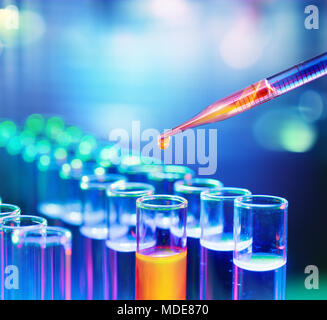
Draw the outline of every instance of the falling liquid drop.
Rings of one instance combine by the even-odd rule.
[[[159,148],[162,150],[163,150],[168,148],[170,143],[170,137],[165,137],[159,136],[158,143]]]

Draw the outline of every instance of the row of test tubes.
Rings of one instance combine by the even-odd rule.
[[[28,166],[21,159],[27,148],[41,141],[47,141],[46,137],[40,136],[23,146],[19,154],[10,154],[8,164],[13,156],[23,167],[32,170],[30,183],[25,182],[25,188],[30,186],[24,201],[25,208],[31,208],[38,216],[11,215],[8,205],[2,205],[0,227],[2,240],[1,252],[1,291],[3,299],[86,299],[90,300],[125,299],[212,299],[216,300],[235,299],[285,299],[287,238],[287,200],[277,197],[252,195],[249,190],[238,188],[227,188],[217,179],[195,178],[194,171],[184,166],[164,165],[153,159],[127,154],[116,165],[117,149],[107,145],[92,149],[83,139],[65,147],[49,139],[48,150],[37,151],[35,156]],[[0,151],[5,135],[7,152],[11,141],[22,134],[3,135],[0,122]],[[20,274],[18,281],[14,276],[15,269]],[[49,132],[61,132],[52,128]],[[20,212],[19,207],[11,206]]]

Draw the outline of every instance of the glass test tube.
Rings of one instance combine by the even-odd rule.
[[[36,160],[38,156],[38,151],[40,151],[37,147],[39,142],[39,138],[35,132],[30,128],[25,127],[20,136],[20,141],[22,148],[19,155],[21,159],[19,167],[16,169],[20,176],[24,176],[25,180],[31,181],[29,188],[23,188],[20,193],[22,193],[20,197],[23,201],[24,205],[22,208],[23,211],[32,212],[36,210],[37,202],[37,182],[36,184],[37,176],[37,171]],[[48,149],[50,150],[51,146],[49,142]]]
[[[119,157],[120,151],[121,149],[115,144],[108,144],[108,142],[98,142],[98,148],[96,151],[97,157],[96,155],[97,161],[101,167],[105,168],[107,173],[118,173],[118,164],[120,161]]]
[[[0,199],[0,222],[2,218],[9,216],[16,216],[21,214],[21,210],[18,206],[10,204],[6,204],[1,202],[1,196]]]
[[[11,136],[6,146],[6,151],[9,156],[2,160],[1,158],[1,164],[6,167],[6,171],[4,177],[6,181],[5,196],[7,201],[11,203],[15,203],[19,204],[19,206],[23,207],[23,201],[21,201],[19,192],[20,176],[18,168],[20,167],[23,161],[20,156],[20,153],[23,147],[20,140],[20,131],[17,131],[15,135]],[[7,160],[7,163],[4,162]]]
[[[120,165],[118,168],[119,173],[124,175],[127,177],[128,181],[135,182],[143,182],[147,183],[148,181],[148,174],[152,173],[153,172],[160,171],[160,165],[154,164],[140,164],[138,165],[127,165],[129,166]]]
[[[108,239],[106,243],[108,249],[109,263],[110,285],[109,287],[110,291],[109,298],[112,300],[131,300],[135,299],[135,263],[136,241],[136,199],[140,197],[154,194],[154,189],[152,185],[141,183],[125,182],[127,183],[118,183],[113,185],[108,189],[109,203],[108,234]]]
[[[10,201],[11,195],[11,189],[12,191],[14,181],[12,181],[13,171],[13,166],[12,159],[11,155],[7,151],[8,149],[6,148],[10,140],[16,135],[17,131],[17,125],[12,121],[8,120],[0,121],[0,157],[1,161],[0,172],[1,179],[5,180],[8,183],[4,184],[0,184],[0,192],[2,196],[5,201]]]
[[[234,247],[233,230],[234,202],[235,198],[242,196],[251,194],[250,190],[238,188],[229,188],[225,187],[219,190],[209,190],[201,192],[201,236],[200,240],[201,250],[200,275],[200,300],[232,300],[232,296],[233,288],[232,284],[233,278],[233,253]]]
[[[19,203],[23,212],[35,212],[36,208],[36,177],[37,172],[35,164],[36,150],[35,143],[36,137],[32,132],[28,130],[23,130],[20,135],[20,143],[22,144],[22,148],[18,156],[19,160],[19,164],[15,169],[20,177],[24,176],[25,181],[29,181],[29,188],[19,188],[19,196],[16,201],[19,199]]]
[[[137,241],[136,264],[136,300],[186,300],[186,266],[187,262],[186,235],[186,216],[187,200],[179,196],[165,195],[151,195],[137,199]]]
[[[44,278],[43,253],[40,247],[30,246],[21,243],[20,238],[22,233],[33,230],[40,233],[44,233],[47,223],[46,219],[36,216],[7,216],[0,220],[1,240],[1,283],[1,300],[41,300],[44,296]]]
[[[83,223],[80,228],[81,240],[80,255],[81,253],[80,284],[84,293],[83,298],[89,300],[107,300],[109,297],[109,268],[105,242],[108,236],[108,227],[107,223],[108,207],[106,191],[112,184],[127,181],[124,176],[116,174],[108,174],[101,176],[95,175],[87,176],[83,176],[81,182],[80,186],[82,190],[82,211]]]
[[[234,261],[234,274],[233,297],[236,300],[280,300],[285,299],[286,279],[287,243],[287,217],[288,201],[282,198],[271,196],[254,195],[240,197],[235,200],[234,225],[234,239],[235,243],[233,263]]]
[[[188,180],[195,176],[195,172],[191,169],[185,166],[171,165],[161,165],[160,170],[156,171],[150,172],[147,177],[148,178],[148,182],[152,184],[156,189],[156,193],[161,194],[174,194],[174,183],[179,180]]]
[[[68,185],[66,177],[60,174],[60,170],[61,162],[65,160],[67,155],[63,148],[62,150],[63,156],[58,158],[58,150],[55,156],[55,152],[40,155],[37,160],[37,209],[40,214],[47,219],[50,225],[62,225],[61,219],[65,211],[64,206],[66,202],[66,197],[68,193]]]
[[[72,233],[72,300],[80,299],[83,297],[83,293],[85,286],[81,281],[81,277],[80,273],[81,269],[81,261],[82,257],[81,252],[82,249],[81,244],[81,237],[80,228],[83,222],[82,211],[82,191],[80,187],[80,183],[83,176],[95,174],[98,176],[105,176],[105,170],[97,165],[96,161],[91,160],[89,161],[82,161],[75,157],[73,160],[62,165],[60,174],[66,181],[67,186],[64,204],[64,212],[61,218],[62,224],[65,228],[69,229]]]
[[[174,192],[176,195],[184,197],[188,201],[187,216],[187,248],[188,252],[187,259],[187,300],[198,300],[200,296],[200,236],[201,232],[200,223],[200,217],[201,205],[200,196],[201,192],[210,189],[220,189],[224,186],[218,179],[195,178],[188,180],[174,182]]]
[[[64,203],[63,208],[64,212],[61,218],[64,226],[69,229],[74,228],[77,234],[78,230],[82,223],[81,202],[81,198],[80,181],[83,175],[94,174],[94,170],[96,163],[91,169],[89,165],[86,166],[83,161],[77,158],[75,158],[70,161],[68,161],[61,166],[60,171],[60,176],[64,179],[67,186],[63,201]],[[74,233],[72,229],[73,236],[74,238]]]
[[[94,160],[83,161],[77,158],[75,158],[70,161],[65,163],[61,166],[60,173],[61,177],[65,179],[67,184],[66,193],[64,203],[64,213],[61,219],[64,222],[65,226],[74,226],[78,229],[82,223],[82,212],[81,194],[80,183],[83,176],[90,175],[104,176],[106,174],[105,169],[98,165],[98,163]]]
[[[28,248],[29,252],[41,252],[41,275],[42,279],[41,288],[41,300],[71,300],[71,255],[72,251],[71,246],[71,233],[68,229],[60,227],[51,227],[47,226],[42,233],[37,230],[31,230],[21,233],[18,240],[19,246]]]

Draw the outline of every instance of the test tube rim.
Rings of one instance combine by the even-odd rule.
[[[219,189],[223,188],[223,184],[220,180],[216,179],[208,178],[191,178],[193,179],[185,180],[179,180],[174,183],[174,191],[184,193],[200,193],[203,191],[210,189],[210,190],[215,189]],[[192,185],[188,185],[187,183],[200,183],[204,184],[207,183],[209,187],[199,187]]]
[[[162,165],[161,167],[162,169],[158,171],[150,172],[148,175],[148,179],[156,181],[170,180],[173,181],[177,179],[179,180],[187,180],[192,179],[192,178],[195,174],[194,170],[186,166],[172,165]],[[170,168],[171,169],[178,169],[175,171],[166,170]],[[186,178],[187,175],[190,175],[190,179]],[[184,179],[183,178],[181,175],[184,175]]]
[[[39,242],[40,244],[49,245],[56,243],[56,239],[58,244],[62,245],[67,248],[71,247],[72,236],[72,232],[68,229],[63,227],[55,226],[46,226],[42,232],[42,233],[36,232],[39,230],[37,229],[33,229],[26,232],[22,233],[22,235],[24,239],[28,237],[33,237],[31,234],[36,231],[35,238],[36,239],[40,239],[40,241],[35,241],[35,243]],[[58,233],[55,235],[50,235],[49,236],[48,231],[54,232]],[[41,240],[39,237],[40,235],[42,238]],[[33,241],[28,241],[31,242]]]
[[[44,218],[39,216],[27,215],[18,215],[16,216],[9,216],[5,217],[0,220],[0,226],[1,230],[9,230],[7,231],[14,230],[31,230],[42,229],[46,227],[47,227],[47,220]],[[26,218],[30,219],[34,222],[38,220],[40,223],[24,226],[14,226],[4,225],[4,223],[8,222],[18,218],[21,219],[21,218],[26,219]]]
[[[138,182],[126,182],[124,181],[120,183],[116,183],[118,182],[111,184],[107,190],[107,196],[110,197],[139,197],[152,194],[155,192],[155,188],[150,184]],[[138,188],[142,190],[128,191],[121,190],[119,191],[114,188],[123,187],[121,186],[127,187],[125,186],[132,187],[140,187]]]
[[[95,174],[89,175],[84,175],[82,176],[80,185],[81,189],[85,190],[96,189],[105,190],[109,187],[114,183],[118,183],[127,181],[127,178],[121,174],[109,173],[110,174],[105,174],[100,176]],[[107,179],[112,179],[115,175],[116,179],[116,180],[111,181],[107,181]],[[99,178],[104,178],[105,181],[99,181]]]
[[[0,201],[0,218],[2,217],[4,218],[8,216],[19,216],[21,213],[21,208],[16,205],[5,203],[1,203]],[[14,210],[3,212],[1,211],[2,207],[12,208]],[[1,197],[0,200],[1,202]],[[13,213],[14,212],[16,213]]]
[[[178,172],[176,173],[190,172],[194,173],[194,170],[186,166],[182,165],[163,165],[165,164],[161,165],[162,171],[165,172],[171,173],[172,172],[168,169],[172,169],[177,170],[172,173]]]
[[[209,200],[218,201],[226,199],[227,200],[233,200],[240,197],[252,195],[251,191],[245,188],[231,187],[224,187],[220,189],[209,189],[201,192],[201,200]],[[218,194],[224,191],[233,192],[240,192],[239,194],[231,195]],[[240,193],[243,192],[243,194]]]
[[[284,210],[288,208],[288,201],[284,198],[278,196],[266,195],[260,195],[252,194],[250,195],[249,195],[238,197],[234,200],[234,203],[235,207],[250,209],[252,208],[257,209],[280,209]],[[278,202],[267,204],[263,204],[244,202],[249,198],[253,199],[257,198],[258,199],[265,199],[274,200]]]
[[[154,165],[161,164],[161,160],[153,157],[141,156],[140,156],[136,154],[125,154],[127,155],[122,155],[119,167],[125,168],[125,167],[138,165],[147,164],[151,165],[154,164]],[[128,163],[128,159],[135,159],[137,162],[139,159],[139,162],[132,163]],[[122,149],[122,153],[124,153],[124,150],[126,149]],[[145,163],[148,161],[149,161],[149,163]]]
[[[136,204],[137,208],[141,209],[152,210],[160,211],[175,210],[187,208],[188,202],[186,199],[180,196],[174,195],[161,194],[157,195],[158,194],[154,195],[144,196],[136,200]],[[179,202],[179,204],[171,205],[161,205],[149,204],[145,204],[144,201],[150,200],[154,200],[156,199],[165,199],[174,200]]]
[[[118,167],[118,172],[122,174],[134,175],[141,174],[147,174],[147,175],[153,172],[160,171],[159,167],[161,167],[161,165],[159,164],[142,164],[143,163],[140,164],[125,166],[122,165]],[[141,170],[148,168],[153,168],[153,171],[151,170]]]

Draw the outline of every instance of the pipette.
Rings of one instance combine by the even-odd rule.
[[[285,93],[321,77],[327,75],[327,52],[320,55],[270,77],[259,81],[242,90],[213,103],[191,119],[176,127],[165,132],[159,136],[159,147],[163,149],[167,148],[169,144],[169,137],[191,128],[210,123],[221,121],[234,116],[277,97]]]

